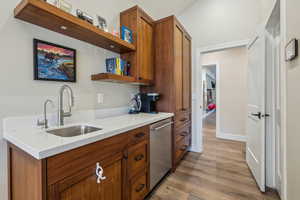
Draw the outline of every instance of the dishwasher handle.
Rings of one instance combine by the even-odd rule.
[[[169,126],[173,124],[175,122],[170,122],[168,123],[167,123],[159,127],[151,129],[151,131],[155,131],[155,132],[159,130]]]

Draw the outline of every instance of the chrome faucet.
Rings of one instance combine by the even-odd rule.
[[[74,105],[74,95],[72,90],[71,87],[67,85],[63,85],[60,89],[59,95],[58,114],[58,124],[61,126],[65,125],[64,124],[64,118],[67,117],[71,117],[72,115],[72,108]],[[68,91],[68,96],[69,100],[68,104],[69,110],[68,112],[65,112],[63,107],[64,105],[63,98],[65,89],[66,90]]]
[[[52,106],[53,108],[54,106],[54,104],[52,100],[47,99],[44,103],[44,119],[42,120],[38,120],[37,122],[37,126],[42,126],[46,129],[50,127],[48,125],[47,112],[47,106],[49,102]]]

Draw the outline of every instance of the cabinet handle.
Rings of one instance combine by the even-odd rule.
[[[163,128],[165,128],[173,124],[175,122],[171,122],[167,123],[159,127],[151,129],[151,131],[157,131]]]
[[[188,118],[184,118],[179,121],[183,122],[187,120],[187,119]]]
[[[185,136],[184,137],[188,135],[188,132],[182,132],[181,136]]]
[[[135,191],[138,193],[142,191],[144,189],[145,185],[146,184],[140,184],[138,188],[137,187]]]
[[[144,155],[142,154],[140,154],[135,157],[135,161],[137,161],[137,162],[143,159],[144,157]]]
[[[103,176],[104,172],[103,168],[100,166],[100,163],[96,163],[96,169],[97,183],[100,184],[102,180],[105,180],[106,178],[107,177]]]
[[[141,138],[145,136],[145,133],[142,132],[135,135],[136,138]]]

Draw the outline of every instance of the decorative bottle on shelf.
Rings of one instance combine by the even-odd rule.
[[[126,68],[125,72],[126,76],[130,76],[131,74],[131,64],[128,60],[126,64]]]

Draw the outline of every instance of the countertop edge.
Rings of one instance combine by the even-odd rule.
[[[33,148],[25,143],[19,140],[15,137],[5,132],[3,134],[3,138],[8,142],[12,144],[28,154],[38,160],[40,160],[48,158],[55,155],[75,149],[86,145],[106,139],[129,131],[138,128],[166,119],[171,118],[175,115],[172,113],[163,113],[166,115],[154,118],[138,124],[110,131],[104,134],[94,135],[96,136],[86,138],[82,138],[77,141],[67,144],[62,144],[61,146],[57,146],[52,148],[42,150],[38,150]]]

